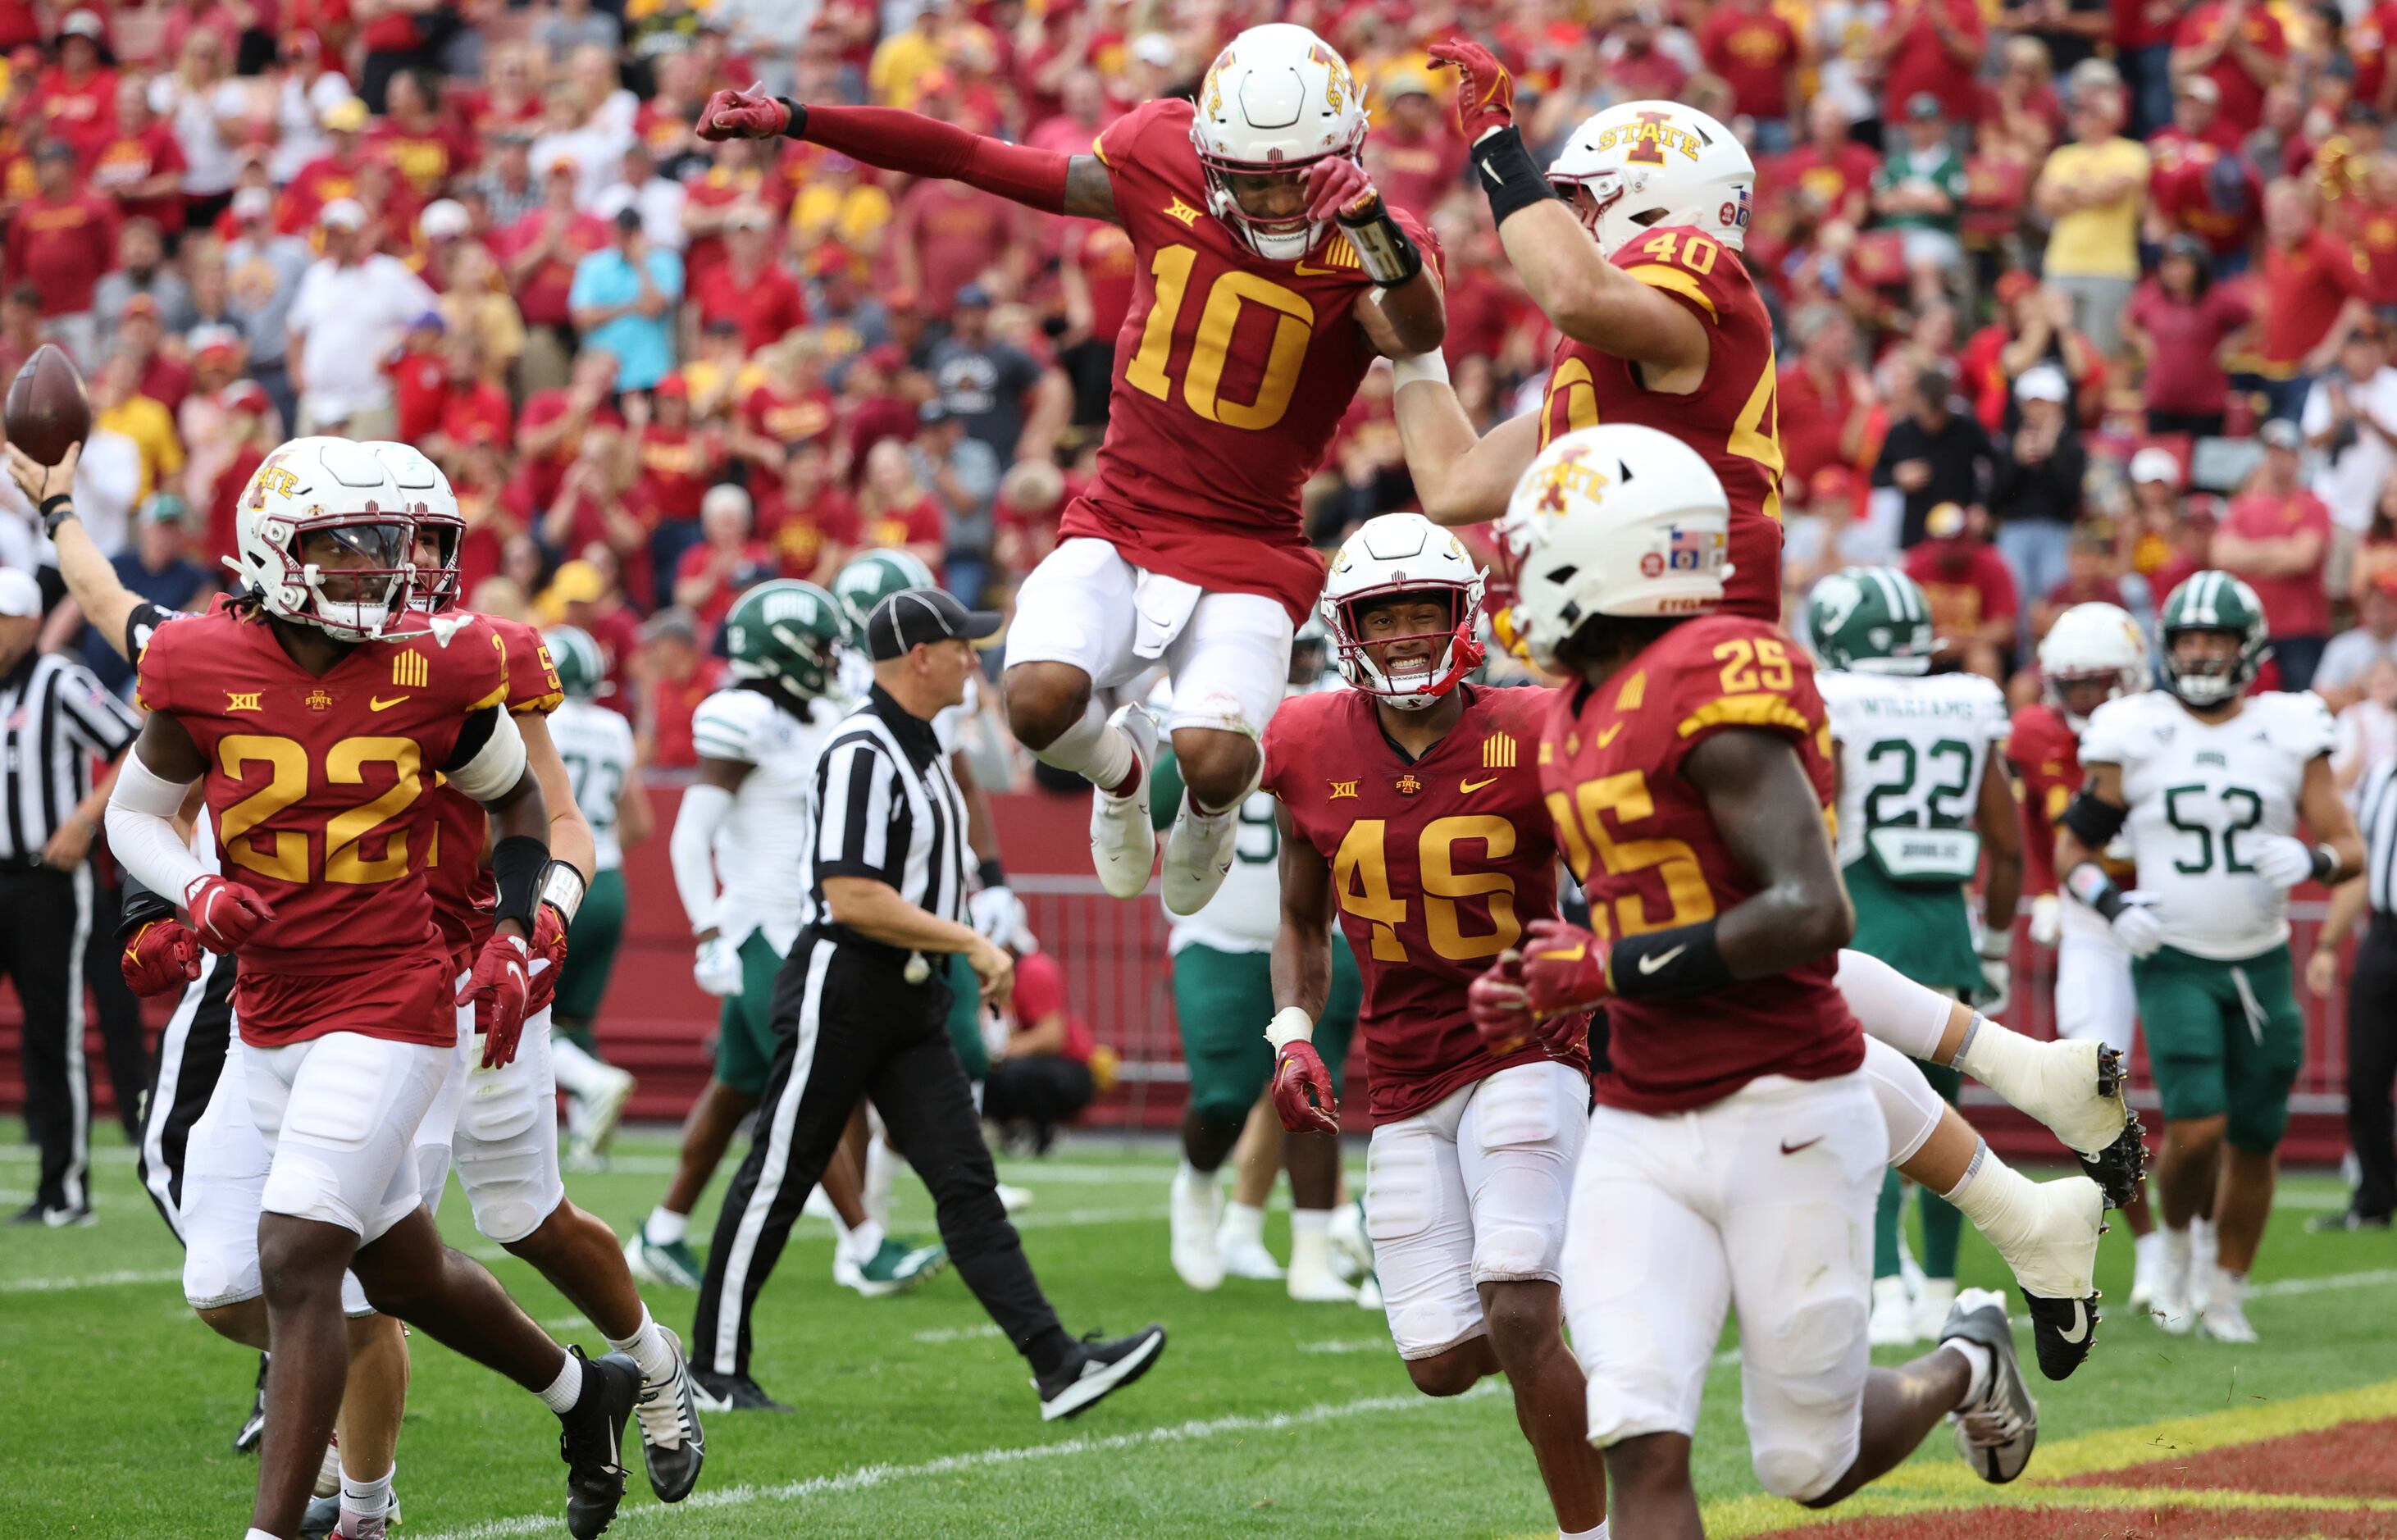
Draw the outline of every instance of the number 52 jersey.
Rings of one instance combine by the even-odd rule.
[[[2287,893],[2255,873],[2241,848],[2252,834],[2295,835],[2307,764],[2330,752],[2336,737],[2331,715],[2320,696],[2270,691],[2246,698],[2237,715],[2215,724],[2201,720],[2166,691],[2154,690],[2108,703],[2093,714],[2081,743],[2082,764],[2121,766],[2129,838],[2141,889],[2153,895],[2166,944],[2197,957],[2227,962],[2253,957],[2288,941]]]

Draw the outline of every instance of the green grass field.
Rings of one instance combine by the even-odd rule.
[[[937,1535],[1165,1536],[1537,1535],[1555,1532],[1502,1384],[1445,1402],[1413,1392],[1376,1313],[1289,1302],[1277,1285],[1231,1283],[1210,1296],[1185,1291],[1165,1263],[1167,1151],[1085,1138],[1047,1161],[1005,1163],[1002,1174],[1038,1195],[1022,1220],[1031,1258],[1070,1330],[1120,1332],[1155,1319],[1172,1328],[1170,1349],[1148,1378],[1075,1423],[1042,1425],[1023,1368],[951,1275],[903,1298],[869,1303],[831,1284],[829,1231],[807,1220],[760,1305],[757,1373],[797,1415],[712,1418],[703,1487],[679,1509],[656,1506],[637,1473],[612,1534],[743,1537]],[[2067,1386],[2042,1386],[2042,1445],[2025,1482],[1996,1490],[1971,1480],[1943,1431],[1876,1493],[1829,1518],[1856,1536],[2397,1535],[2397,1239],[2307,1236],[2301,1221],[2340,1199],[2326,1177],[2286,1183],[2250,1309],[2265,1343],[2246,1349],[2166,1337],[2143,1321],[2109,1319],[2094,1359]],[[136,1185],[128,1149],[100,1151],[96,1227],[8,1232],[0,1243],[0,1371],[15,1393],[0,1429],[0,1538],[235,1536],[244,1528],[256,1466],[228,1443],[248,1399],[255,1359],[198,1326],[180,1298],[178,1249]],[[555,1422],[534,1400],[419,1336],[398,1476],[407,1540],[564,1533]],[[1711,1534],[1761,1534],[1817,1520],[1755,1488],[1738,1420],[1737,1368],[1727,1353],[1713,1373],[1698,1453]],[[624,1230],[654,1200],[672,1150],[664,1134],[623,1138],[613,1172],[569,1180],[577,1199]],[[475,1237],[454,1192],[445,1225],[560,1337],[597,1346],[596,1332],[534,1275]],[[19,1207],[33,1178],[30,1150],[0,1147],[0,1200]],[[2128,1237],[2111,1237],[2100,1283],[2116,1297],[2127,1289]],[[2002,1282],[1994,1254],[1968,1233],[1965,1281]],[[898,1227],[929,1230],[926,1195],[903,1178]],[[686,1332],[691,1296],[652,1290],[657,1317]],[[2374,1484],[2350,1493],[2363,1436]],[[2093,1476],[2161,1459],[2163,1475]],[[1285,1253],[1286,1222],[1278,1216],[1267,1238]]]

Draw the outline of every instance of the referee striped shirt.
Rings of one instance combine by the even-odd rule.
[[[60,653],[28,655],[0,683],[0,865],[24,865],[37,860],[60,825],[93,788],[91,759],[115,760],[132,743],[140,730],[140,717],[109,692],[82,663]]]
[[[2369,908],[2377,916],[2397,915],[2397,760],[2382,760],[2369,770],[2355,792],[2358,821],[2365,852],[2365,873]]]
[[[813,798],[818,813],[809,889],[810,912],[817,926],[843,941],[877,946],[832,923],[822,888],[825,877],[857,877],[887,882],[906,902],[945,920],[963,921],[967,886],[966,806],[931,722],[912,716],[877,685],[850,715],[835,725],[816,767]]]

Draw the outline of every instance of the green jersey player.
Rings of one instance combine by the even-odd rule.
[[[2270,649],[2257,595],[2235,576],[2209,569],[2191,576],[2169,595],[2161,616],[2163,689],[2111,701],[2093,713],[2080,750],[2088,779],[2058,829],[2056,861],[2069,891],[2108,920],[2133,957],[2134,984],[2166,1125],[2156,1181],[2165,1242],[2153,1311],[2165,1330],[2243,1343],[2256,1340],[2243,1311],[2244,1288],[2272,1202],[2276,1156],[2303,1050],[2303,1021],[2293,994],[2287,891],[2307,879],[2336,883],[2361,869],[2361,840],[2328,769],[2334,725],[2323,700],[2310,693],[2245,693]],[[2127,828],[2141,891],[2119,892],[2097,855]],[[2211,1212],[2219,1252],[2209,1266],[2195,1265],[2189,1226]],[[2297,837],[2301,819],[2319,843]]]
[[[1808,598],[1808,629],[1825,669],[1816,676],[1838,752],[1837,856],[1857,917],[1852,949],[1881,959],[1911,980],[1995,1012],[2004,1009],[2012,917],[2020,892],[2022,864],[2019,815],[2008,775],[1989,773],[2009,734],[2009,715],[2002,690],[1981,675],[1929,673],[1935,647],[1927,598],[1904,571],[1875,566],[1841,571],[1821,580]],[[1910,1294],[1898,1260],[1904,1186],[1895,1170],[1887,1172],[1877,1214],[1870,1341],[1875,1346],[1902,1346],[1936,1336],[1956,1298],[1956,1256],[1964,1216],[1929,1191],[1922,1198],[1923,1279],[1919,1295]],[[1923,1063],[1924,1077],[1952,1105],[1962,1073],[1951,1066]],[[1977,928],[1965,892],[1987,855],[1983,922]]]

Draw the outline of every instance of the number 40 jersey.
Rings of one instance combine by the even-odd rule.
[[[2306,767],[2332,749],[2336,730],[2321,697],[2309,693],[2270,692],[2248,696],[2236,716],[2213,724],[2201,719],[2165,690],[2154,690],[2108,703],[2093,714],[2080,747],[2082,766],[2119,765],[2129,836],[2140,888],[2153,895],[2167,945],[2197,957],[2224,961],[2250,958],[2287,942],[2287,893],[2255,873],[2242,849],[2243,838],[2258,834],[2296,835]]]

